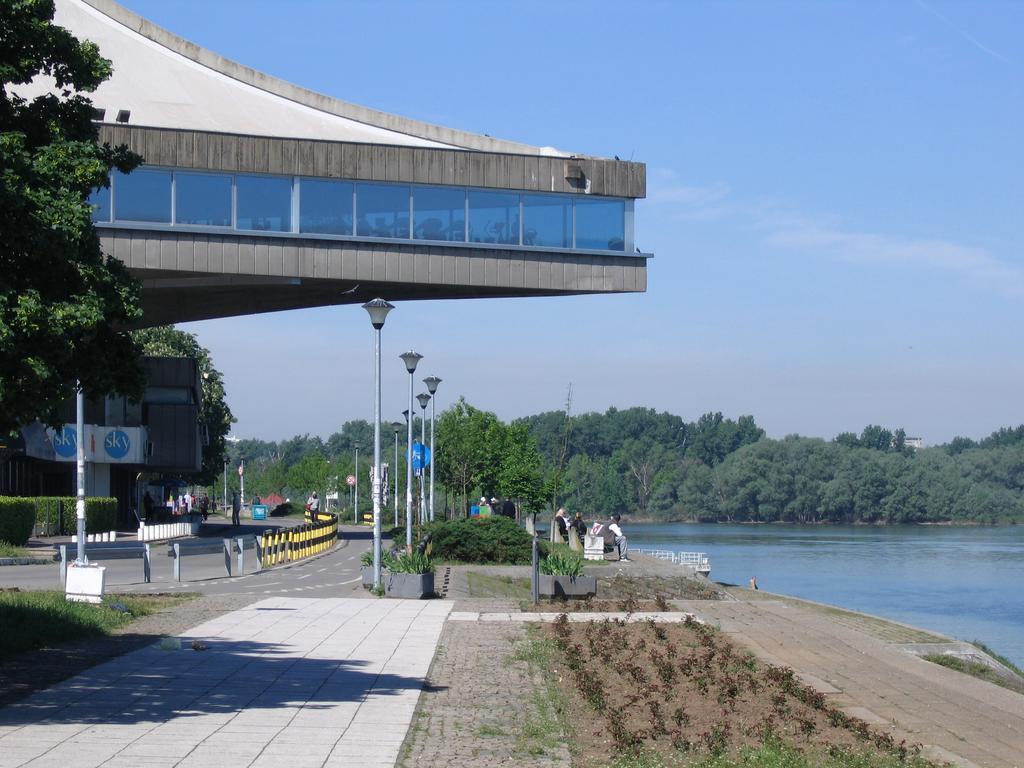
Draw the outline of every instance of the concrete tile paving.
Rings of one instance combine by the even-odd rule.
[[[394,765],[412,717],[451,603],[439,601],[410,601],[322,598],[269,598],[203,623],[180,636],[181,648],[148,647],[92,669],[0,710],[0,768],[162,766],[182,768],[289,766]],[[193,641],[207,648],[193,651]]]

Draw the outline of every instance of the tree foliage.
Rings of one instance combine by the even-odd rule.
[[[53,24],[53,0],[15,0],[0,3],[0,232],[0,429],[6,430],[37,418],[56,424],[60,404],[73,394],[77,379],[89,397],[99,397],[114,391],[130,395],[140,394],[143,376],[137,347],[123,328],[139,318],[139,287],[119,261],[103,258],[87,201],[92,189],[106,185],[111,167],[128,172],[142,160],[124,147],[98,146],[89,93],[110,76],[111,68],[93,43],[76,40],[66,29]],[[39,76],[50,77],[56,91],[30,100],[15,96],[13,90]]]
[[[226,440],[235,419],[226,401],[226,395],[222,374],[215,368],[209,351],[200,345],[194,335],[168,326],[138,330],[131,335],[146,355],[170,357],[187,357],[196,361],[202,382],[202,408],[199,421],[208,437],[203,447],[203,467],[194,482],[206,485],[213,484],[220,475],[226,453]]]

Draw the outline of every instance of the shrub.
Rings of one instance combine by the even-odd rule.
[[[511,519],[503,517],[489,517],[487,518],[434,522],[425,527],[425,533],[430,535],[434,558],[470,563],[523,564],[531,562],[531,536]]]
[[[86,533],[99,533],[114,530],[116,526],[117,514],[117,498],[91,497],[86,499]],[[76,501],[75,497],[65,497],[60,499],[63,503],[63,530],[67,535],[76,532],[77,528]]]
[[[298,512],[298,509],[295,503],[289,501],[281,504],[275,507],[269,513],[271,517],[288,516]]]
[[[541,572],[548,575],[576,577],[582,574],[583,566],[583,559],[577,552],[556,550],[552,552],[540,562],[539,567]]]
[[[14,497],[0,497],[0,540],[18,546],[25,544],[32,534],[35,522],[35,508],[31,499]]]

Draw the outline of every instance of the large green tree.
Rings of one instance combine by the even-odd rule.
[[[235,419],[226,401],[226,395],[222,374],[215,368],[209,351],[200,345],[194,335],[168,326],[136,330],[133,335],[135,340],[147,355],[173,357],[188,357],[196,361],[202,379],[203,399],[200,422],[205,430],[207,438],[203,448],[203,463],[201,473],[193,479],[204,486],[214,484],[221,473],[226,452],[226,440]]]
[[[99,146],[88,94],[111,75],[110,62],[102,58],[95,43],[77,40],[68,30],[53,24],[53,0],[5,0],[0,3],[0,281],[0,429],[7,430],[37,417],[55,424],[59,407],[74,391],[76,379],[90,397],[113,391],[138,395],[143,382],[137,347],[123,328],[139,318],[139,287],[120,262],[103,257],[87,201],[92,189],[106,185],[111,167],[128,172],[142,160],[124,147]],[[50,77],[56,86],[54,92],[26,100],[13,92],[40,76]]]

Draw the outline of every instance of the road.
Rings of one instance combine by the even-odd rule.
[[[251,550],[246,552],[245,561],[246,573],[238,574],[236,559],[232,559],[233,576],[225,576],[224,555],[216,553],[198,554],[182,558],[182,582],[173,579],[173,559],[167,555],[168,545],[154,543],[151,548],[152,582],[144,583],[141,560],[116,560],[100,563],[106,566],[106,592],[200,592],[206,594],[248,594],[262,596],[291,595],[305,597],[358,597],[364,594],[361,584],[359,557],[372,546],[372,532],[363,526],[341,526],[339,543],[333,550],[305,560],[255,572],[255,557]],[[27,589],[60,589],[58,564],[11,566],[0,568],[0,586]],[[210,525],[202,537],[215,539],[240,530]],[[246,522],[240,533],[254,533],[266,527]]]

